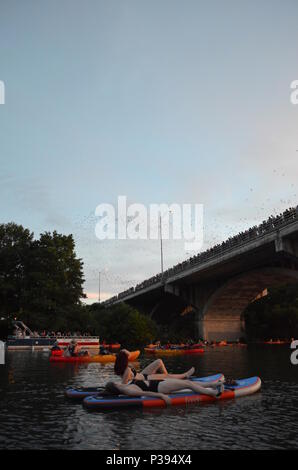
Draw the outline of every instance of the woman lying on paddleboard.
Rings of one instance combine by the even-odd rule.
[[[193,392],[214,397],[219,398],[224,390],[224,386],[222,382],[215,384],[209,384],[209,387],[206,387],[206,383],[198,385],[198,382],[194,382],[186,379],[176,379],[167,378],[160,380],[151,380],[147,381],[143,380],[134,380],[130,383],[126,384],[115,382],[108,382],[105,387],[107,392],[112,394],[134,396],[132,397],[147,396],[163,399],[167,405],[171,405],[171,399],[168,394],[186,389],[191,389]]]
[[[117,355],[114,367],[115,374],[120,376],[122,380],[122,384],[128,384],[133,382],[131,381],[158,380],[162,380],[166,378],[179,379],[188,379],[194,372],[195,370],[193,366],[189,371],[181,374],[169,374],[162,360],[158,359],[153,362],[147,366],[139,373],[132,367],[128,366],[129,360],[128,358],[130,353],[127,349],[123,349]]]
[[[134,369],[128,366],[128,361],[129,351],[125,350],[121,350],[117,356],[114,368],[115,373],[122,377],[122,384],[109,382],[106,389],[112,393],[120,394],[119,393],[132,396],[142,396],[147,395],[162,398],[168,404],[171,402],[167,394],[187,388],[189,388],[195,392],[218,397],[220,396],[223,390],[223,383],[205,382],[199,385],[187,379],[196,371],[193,367],[187,372],[180,374],[169,374],[162,360],[158,359],[149,365],[139,373]]]

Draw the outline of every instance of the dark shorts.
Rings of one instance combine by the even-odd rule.
[[[144,391],[148,391],[158,393],[158,384],[163,381],[156,380],[150,380],[148,386],[147,383],[145,381],[137,380],[136,381],[132,382]]]
[[[149,389],[150,389],[149,391],[153,392],[158,393],[158,386],[160,382],[161,382],[163,381],[155,380],[150,380],[149,383]]]

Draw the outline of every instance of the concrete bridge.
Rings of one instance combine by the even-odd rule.
[[[111,305],[120,302],[126,302],[146,313],[170,323],[172,313],[178,313],[187,317],[188,312],[195,311],[198,327],[198,336],[208,340],[218,340],[222,339],[235,340],[245,336],[242,314],[248,304],[257,298],[268,288],[291,282],[298,283],[298,206],[287,210],[277,217],[271,217],[263,223],[237,235],[218,245],[183,262],[164,272],[144,281],[140,284],[106,301],[104,305]]]

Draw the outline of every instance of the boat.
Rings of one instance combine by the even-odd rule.
[[[224,391],[218,399],[212,396],[191,392],[186,390],[168,395],[171,399],[171,406],[183,405],[184,407],[194,404],[212,403],[251,395],[260,390],[261,386],[261,379],[258,377],[249,377],[251,378],[241,379],[236,381],[236,385],[226,385]],[[148,397],[114,396],[105,396],[97,395],[95,396],[88,396],[83,400],[83,404],[86,409],[91,410],[103,411],[104,410],[118,410],[132,408],[139,408],[143,409],[152,408],[166,408],[167,406],[163,399]]]
[[[59,347],[65,348],[69,345],[72,340],[75,340],[78,345],[78,346],[83,347],[89,349],[94,349],[98,350],[100,345],[99,338],[100,337],[92,336],[73,336],[67,337],[69,336],[65,337],[56,337],[55,339],[58,344]]]
[[[13,321],[14,331],[15,335],[9,335],[7,339],[7,350],[18,350],[39,349],[50,348],[55,342],[55,338],[47,337],[40,336],[33,333],[28,326],[21,321]]]
[[[59,347],[66,348],[72,340],[75,340],[80,347],[99,350],[100,343],[98,336],[44,336],[33,333],[30,328],[21,321],[14,321],[13,323],[15,331],[15,335],[9,335],[7,339],[7,350],[23,350],[42,349],[51,348],[57,341]]]
[[[108,363],[115,362],[116,358],[116,354],[109,354],[105,355],[82,356],[64,356],[50,355],[50,362],[57,363]],[[129,361],[134,361],[140,356],[140,351],[132,351],[129,356]]]
[[[94,386],[96,387],[83,387],[77,388],[67,387],[65,391],[65,396],[70,399],[77,400],[82,400],[88,396],[94,396],[99,395],[104,392],[104,387]],[[219,381],[224,379],[224,374],[216,374],[210,376],[198,378],[192,376],[189,380],[200,382],[206,382],[206,381],[215,383]]]
[[[195,354],[200,354],[204,353],[205,350],[203,348],[183,349],[178,348],[176,349],[172,349],[152,348],[144,348],[145,353],[152,354],[170,356],[176,355]]]

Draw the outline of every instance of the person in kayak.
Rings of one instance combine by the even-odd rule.
[[[56,340],[51,349],[51,351],[62,351],[62,350],[59,346],[57,341]]]
[[[89,352],[87,351],[81,351],[81,349],[77,342],[75,340],[71,340],[71,341],[69,344],[69,345],[66,350],[66,354],[64,355],[71,357],[85,356],[89,356]]]
[[[126,384],[115,382],[108,382],[105,387],[106,391],[111,394],[121,395],[120,394],[136,397],[147,396],[163,399],[167,405],[171,405],[171,399],[168,395],[171,393],[180,391],[185,389],[189,389],[198,394],[208,395],[217,398],[219,398],[224,390],[224,386],[222,382],[218,383],[214,383],[208,387],[203,383],[197,384],[199,383],[184,379],[178,379],[167,378],[160,380],[151,380],[147,381],[141,380],[134,380],[131,384]]]
[[[126,385],[134,381],[157,380],[162,380],[168,378],[177,379],[181,380],[184,379],[188,379],[195,371],[194,366],[188,371],[184,373],[178,374],[169,374],[162,360],[161,359],[157,359],[147,366],[139,373],[132,367],[128,365],[129,360],[128,359],[130,353],[127,349],[122,349],[117,355],[114,367],[115,374],[121,377],[122,381],[122,384]]]
[[[64,355],[67,357],[73,357],[77,356],[78,347],[75,341],[76,340],[71,340],[66,349]]]
[[[110,353],[105,347],[104,345],[100,345],[99,350],[99,355],[109,355]]]

